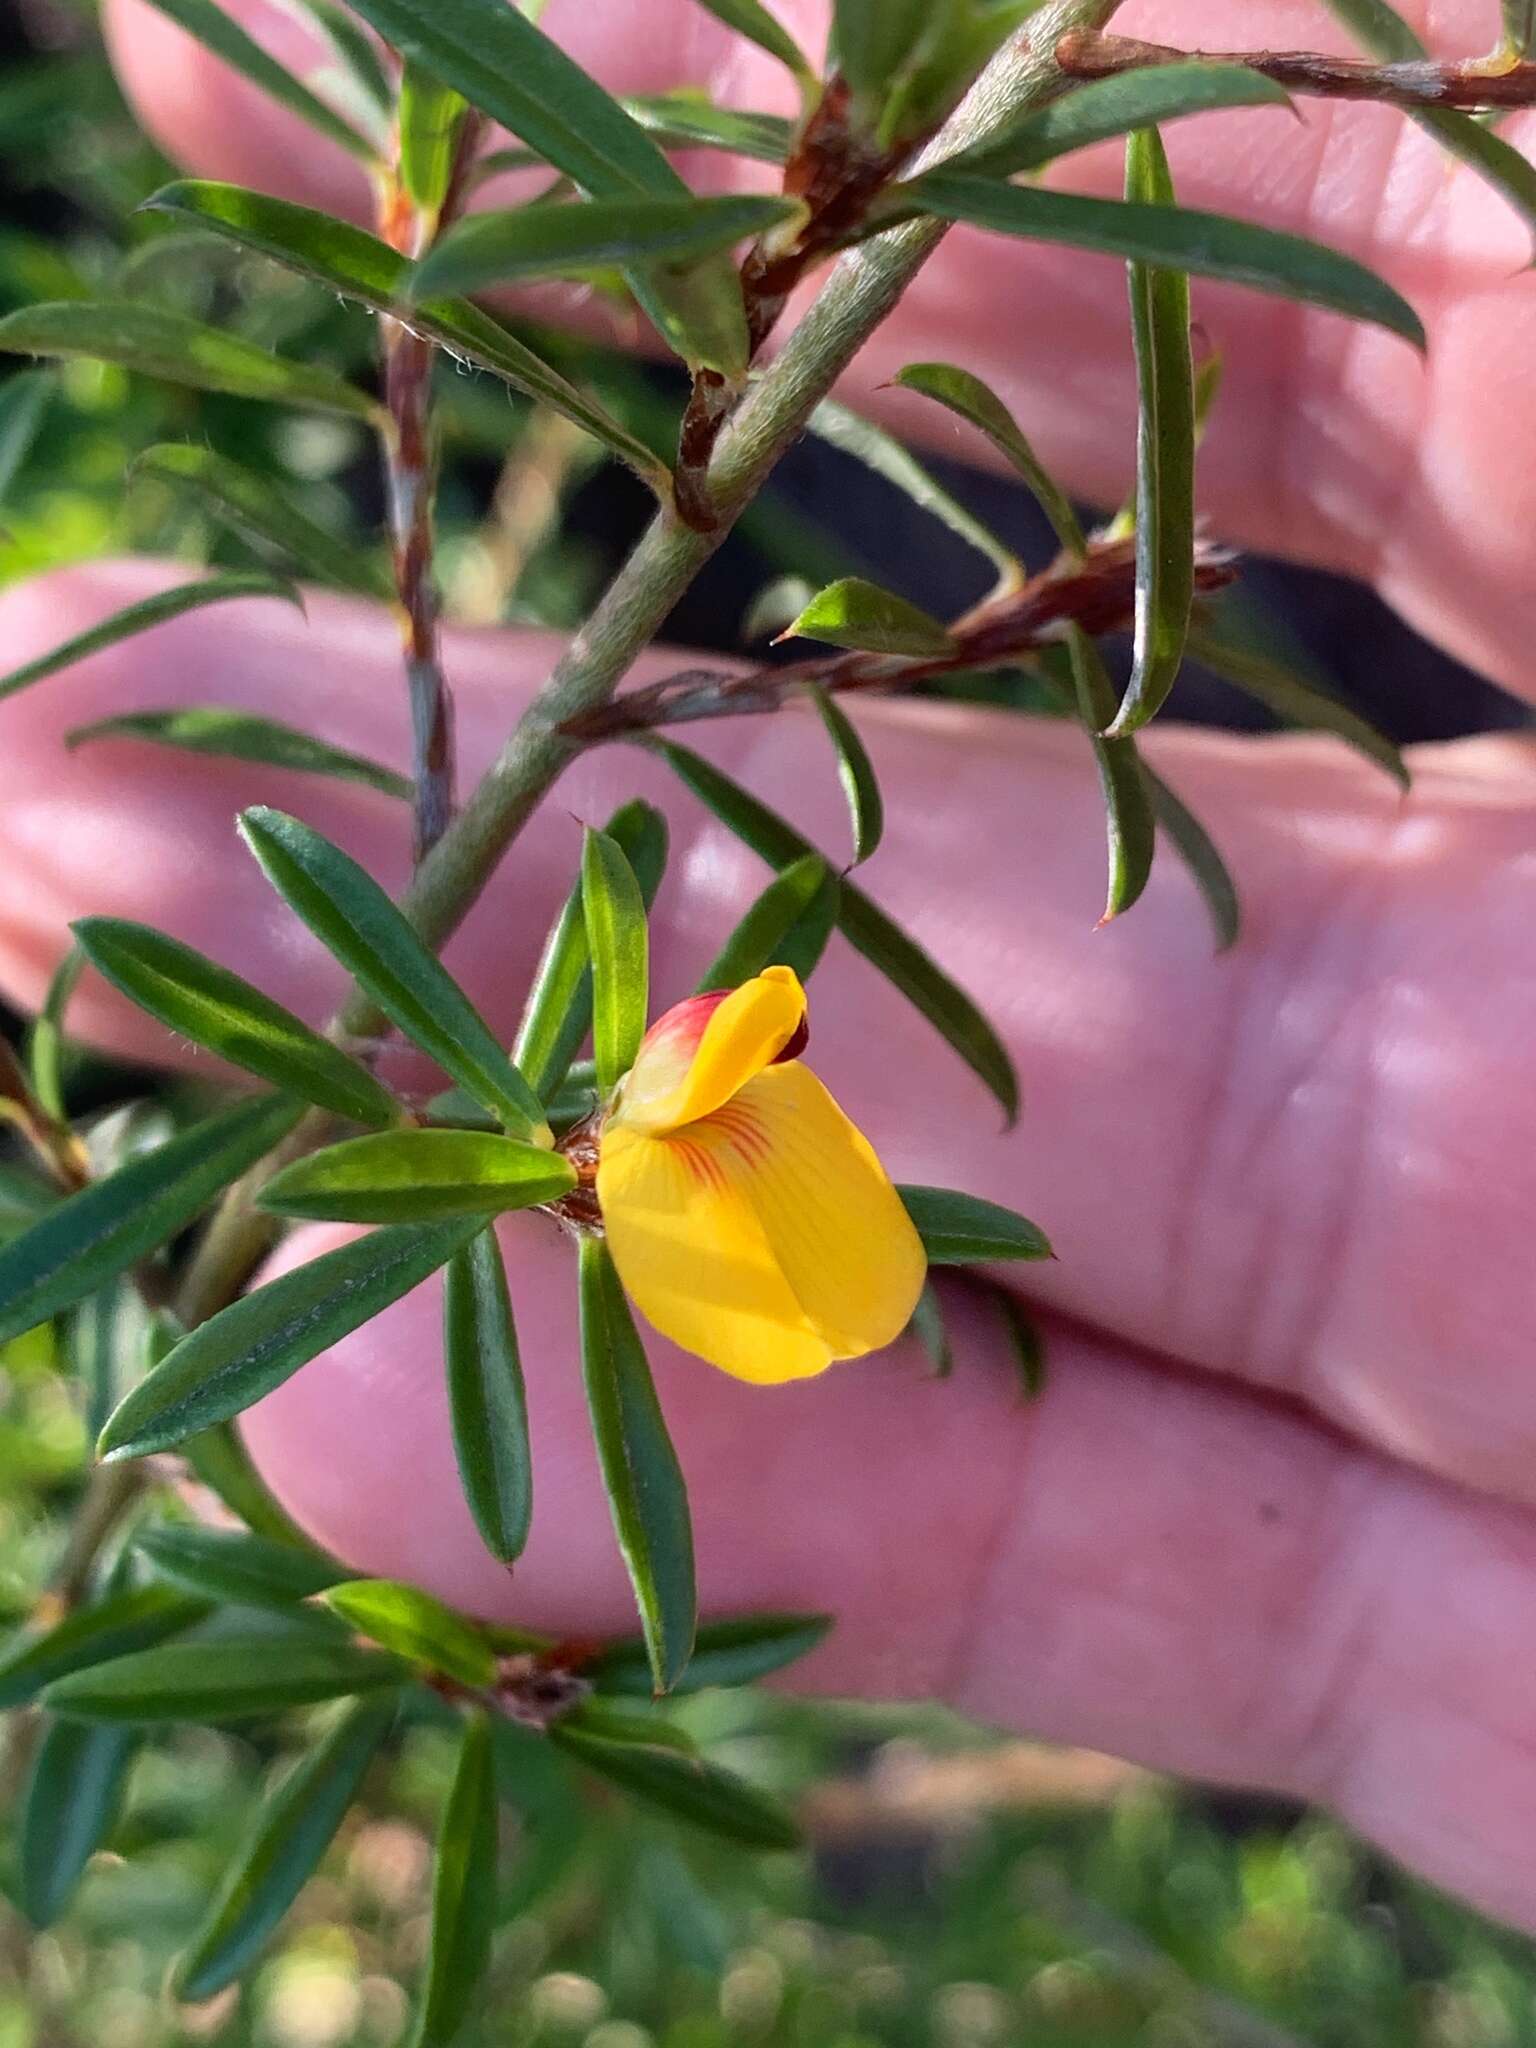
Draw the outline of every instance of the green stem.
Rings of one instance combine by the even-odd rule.
[[[721,436],[709,480],[719,523],[708,534],[695,531],[665,511],[657,516],[455,820],[423,861],[401,906],[427,944],[440,947],[468,913],[518,833],[582,745],[558,730],[565,722],[606,702],[855,355],[889,315],[947,230],[947,222],[921,218],[881,234],[845,255],[783,348],[748,394]],[[1103,27],[1120,0],[1052,0],[1030,19],[1028,34],[1002,49],[920,161],[924,165],[992,137],[1013,118],[1061,91],[1068,82],[1054,59],[1057,42],[1068,31]],[[230,1299],[271,1239],[271,1221],[252,1212],[248,1197],[235,1192],[213,1224],[199,1266],[196,1307]],[[369,1037],[382,1022],[361,994],[348,1005],[338,1023],[344,1036]]]
[[[946,231],[946,223],[924,218],[861,244],[839,262],[819,296],[722,434],[710,480],[719,525],[706,534],[687,528],[670,513],[659,513],[446,835],[431,852],[403,900],[403,908],[427,943],[441,945],[470,909],[514,838],[580,746],[556,728],[607,700],[854,356],[888,316]],[[1100,28],[1113,15],[1120,0],[1054,0],[1030,20],[1027,33],[1000,53],[921,161],[936,160],[987,139],[1021,112],[1053,96],[1066,82],[1053,56],[1058,39],[1072,30]],[[345,1029],[364,1035],[377,1026],[366,1004],[358,1000],[346,1013]]]

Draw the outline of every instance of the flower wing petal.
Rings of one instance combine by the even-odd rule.
[[[669,1131],[708,1116],[781,1055],[805,1021],[807,997],[796,975],[788,967],[774,966],[740,986],[712,1007],[685,1070],[679,1074],[679,1055],[694,1005],[680,1005],[651,1028],[618,1104],[612,1122],[650,1133]]]
[[[766,1068],[694,1131],[709,1134],[715,1157],[756,1217],[779,1270],[805,1315],[838,1357],[855,1357],[894,1342],[911,1318],[926,1275],[926,1257],[914,1226],[875,1152],[817,1077],[798,1061]]]
[[[616,1121],[604,1133],[596,1183],[609,1243],[623,1286],[650,1325],[677,1344],[742,1379],[771,1384],[816,1374],[832,1362],[833,1350],[802,1312],[749,1202],[709,1145],[696,1141],[695,1134],[657,1138]]]

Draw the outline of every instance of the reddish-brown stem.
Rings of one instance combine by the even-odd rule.
[[[953,649],[940,655],[901,657],[856,651],[738,673],[693,669],[631,692],[559,728],[564,736],[589,744],[663,726],[725,716],[775,711],[809,680],[832,692],[889,690],[954,672],[1028,657],[1061,637],[1064,623],[1073,622],[1095,637],[1128,628],[1133,620],[1135,592],[1135,541],[1131,538],[1093,544],[1086,562],[1065,556],[1015,590],[987,600],[950,626]],[[1231,582],[1236,571],[1221,550],[1201,542],[1196,557],[1196,590],[1206,595]]]
[[[453,814],[455,761],[451,696],[442,670],[439,636],[439,601],[434,571],[435,457],[432,416],[432,375],[436,352],[434,344],[387,316],[379,321],[385,396],[390,425],[385,441],[388,506],[396,589],[413,732],[414,812],[414,858],[418,866],[448,827]],[[378,208],[379,233],[393,248],[414,259],[423,254],[443,223],[454,218],[467,186],[479,125],[467,118],[461,132],[454,177],[444,203],[434,216],[427,215],[394,180],[381,187]]]
[[[891,180],[923,137],[908,138],[895,148],[877,148],[848,122],[850,95],[844,81],[834,73],[790,152],[782,178],[785,196],[802,201],[808,214],[786,234],[783,230],[758,240],[744,261],[741,278],[748,333],[749,360],[754,359],[772,331],[792,291],[818,261],[846,244],[856,233],[877,193]],[[674,492],[679,516],[696,531],[712,532],[717,518],[708,487],[708,469],[718,437],[739,395],[716,371],[697,371],[680,433]]]
[[[1524,108],[1536,105],[1536,63],[1520,62],[1497,68],[1487,63],[1440,64],[1427,60],[1379,63],[1308,52],[1196,52],[1129,38],[1074,31],[1058,41],[1055,54],[1062,71],[1077,79],[1096,79],[1139,68],[1194,61],[1246,66],[1293,92],[1337,98],[1369,100],[1413,110],[1437,107],[1477,110]]]

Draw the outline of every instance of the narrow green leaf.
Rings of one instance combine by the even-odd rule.
[[[345,1141],[298,1160],[279,1171],[261,1191],[261,1206],[284,1216],[358,1223],[421,1223],[491,1214],[537,1206],[571,1191],[577,1176],[567,1160],[550,1150],[493,1133],[454,1129],[407,1129]]]
[[[397,107],[399,173],[408,194],[420,209],[434,218],[449,191],[466,104],[461,94],[408,63],[401,78]]]
[[[943,624],[907,599],[858,577],[844,577],[821,589],[779,638],[806,637],[849,649],[899,656],[943,658],[955,652],[955,643]]]
[[[415,297],[474,292],[514,281],[582,275],[602,268],[669,266],[723,250],[803,213],[800,202],[770,196],[733,194],[708,197],[626,198],[527,205],[479,213],[450,227],[415,271],[410,284]]]
[[[383,1579],[354,1579],[335,1585],[324,1593],[324,1604],[368,1639],[410,1662],[476,1689],[488,1688],[495,1681],[495,1658],[487,1639],[477,1627],[420,1589],[405,1583]]]
[[[28,1039],[28,1068],[34,1092],[47,1113],[60,1122],[68,1120],[64,1093],[64,1016],[84,966],[84,955],[78,946],[72,946],[52,976],[42,1004]]]
[[[578,879],[548,935],[527,1001],[512,1057],[540,1098],[548,1102],[559,1087],[590,1026],[592,1011],[590,956]],[[638,798],[614,811],[603,830],[620,848],[638,880],[646,909],[653,903],[667,864],[668,830],[663,814]]]
[[[672,1690],[679,1695],[710,1687],[749,1685],[807,1655],[823,1641],[834,1624],[831,1616],[808,1613],[768,1613],[700,1625],[692,1655]],[[613,1642],[581,1669],[602,1695],[650,1697],[654,1688],[649,1659],[643,1639]]]
[[[1520,214],[1536,234],[1536,170],[1527,157],[1482,122],[1459,110],[1439,107],[1415,109],[1410,116],[1448,152],[1478,171]],[[1383,0],[1327,0],[1327,4],[1373,58],[1386,63],[1413,63],[1428,58],[1427,48],[1409,24]],[[1507,0],[1507,7],[1518,14],[1529,6],[1529,0]]]
[[[177,1998],[195,2003],[210,1999],[246,1972],[314,1872],[359,1791],[366,1771],[392,1726],[394,1701],[366,1699],[347,1711],[325,1738],[268,1792],[192,1944],[176,1965],[172,1984]]]
[[[1410,784],[1410,774],[1400,750],[1388,737],[1348,707],[1302,678],[1283,660],[1229,638],[1215,628],[1192,627],[1189,643],[1189,657],[1265,706],[1290,726],[1330,733],[1351,746],[1382,769],[1405,790]]]
[[[367,758],[330,745],[297,728],[261,716],[214,705],[122,714],[67,731],[63,741],[68,750],[102,739],[134,739],[198,754],[244,761],[359,783],[409,803],[414,788],[411,779]]]
[[[293,586],[264,572],[223,572],[160,592],[128,605],[102,621],[0,677],[0,700],[133,636],[175,618],[213,604],[262,597],[277,597],[303,608],[301,598]]]
[[[1422,351],[1427,345],[1421,320],[1400,294],[1365,267],[1323,244],[1273,231],[1234,218],[1177,207],[1092,198],[1073,193],[935,171],[925,175],[907,190],[922,211],[1027,239],[1065,244],[1235,284],[1330,310],[1391,330]]]
[[[689,190],[650,135],[602,87],[505,0],[354,0],[356,11],[407,59],[458,91],[593,197],[683,197]],[[746,368],[746,330],[739,283],[729,259],[722,254],[674,275],[630,279],[634,290],[669,342],[686,359],[734,376]]]
[[[12,372],[0,385],[0,503],[4,500],[35,441],[52,395],[54,380],[46,370]]]
[[[878,848],[884,831],[884,804],[875,771],[860,736],[839,703],[825,688],[813,682],[806,687],[827,732],[835,753],[839,776],[849,807],[855,867],[870,858]]]
[[[1138,386],[1135,621],[1133,667],[1126,694],[1105,737],[1123,739],[1146,725],[1167,700],[1182,662],[1194,587],[1196,429],[1189,284],[1186,274],[1132,261],[1128,275]],[[1174,192],[1165,152],[1155,128],[1131,134],[1126,143],[1126,197],[1130,202],[1174,206]]]
[[[64,1200],[0,1251],[0,1342],[4,1342],[89,1295],[189,1225],[215,1195],[257,1163],[295,1125],[302,1106],[284,1097],[262,1096],[216,1114]]]
[[[1086,557],[1087,545],[1080,522],[1065,492],[1041,463],[1007,406],[980,378],[951,364],[925,361],[905,366],[892,381],[900,388],[915,391],[938,402],[979,428],[1020,474],[1052,526],[1062,547],[1080,559]]]
[[[554,1723],[549,1732],[552,1741],[592,1770],[620,1785],[630,1794],[707,1831],[744,1846],[762,1850],[788,1850],[800,1846],[801,1833],[790,1815],[775,1801],[731,1773],[658,1740],[650,1744],[614,1738],[595,1717],[588,1726],[579,1712]]]
[[[916,1336],[929,1356],[935,1378],[948,1379],[953,1371],[953,1351],[941,1300],[930,1279],[925,1282],[909,1324],[909,1334]]]
[[[130,484],[145,478],[190,495],[215,518],[245,540],[278,550],[288,563],[307,577],[375,598],[389,599],[393,584],[381,568],[339,540],[332,531],[300,510],[283,492],[269,472],[252,470],[206,447],[191,443],[161,443],[150,447],[135,459],[128,476]]]
[[[652,1382],[649,1366],[604,1239],[587,1235],[580,1240],[581,1342],[587,1399],[604,1482],[620,1548],[636,1594],[655,1690],[664,1693],[676,1683],[692,1652],[697,1624],[692,1532],[685,1483]]]
[[[452,298],[408,306],[411,263],[381,240],[328,214],[228,184],[186,180],[167,185],[145,203],[146,207],[192,221],[242,247],[252,249],[378,312],[409,312],[411,326],[437,343],[451,356],[489,370],[529,396],[564,414],[633,468],[651,488],[665,496],[670,490],[669,472],[653,452],[488,313],[466,300]]]
[[[1222,108],[1274,105],[1296,109],[1284,88],[1244,65],[1192,61],[1148,66],[1084,83],[1016,119],[993,139],[946,161],[944,171],[1001,178],[1036,170],[1068,153],[1174,119]]]
[[[143,1586],[112,1593],[72,1613],[48,1630],[24,1629],[0,1651],[0,1708],[7,1709],[26,1703],[54,1680],[159,1644],[204,1620],[210,1611],[206,1603],[158,1586]]]
[[[698,4],[737,34],[746,38],[777,59],[802,83],[815,78],[808,60],[793,38],[759,0],[698,0]],[[1506,4],[1514,4],[1514,0],[1506,0]]]
[[[1047,650],[1046,667],[1064,681],[1075,703],[1096,758],[1105,806],[1109,874],[1103,923],[1131,908],[1144,891],[1155,855],[1155,820],[1137,746],[1133,738],[1106,738],[1104,732],[1117,710],[1114,687],[1095,642],[1077,626],[1072,625],[1064,648]]]
[[[30,1923],[40,1929],[51,1926],[68,1905],[92,1855],[110,1833],[119,1813],[125,1780],[140,1742],[133,1730],[53,1720],[46,1726],[33,1764],[21,1811],[17,1849],[17,1901]]]
[[[1536,39],[1536,0],[1502,0],[1502,21],[1505,52],[1513,62],[1529,60]]]
[[[1220,853],[1204,827],[1170,787],[1143,760],[1141,769],[1151,797],[1156,821],[1182,859],[1200,891],[1212,921],[1218,952],[1228,949],[1240,934],[1240,906],[1236,887]]]
[[[881,476],[993,563],[1003,584],[1020,581],[1023,569],[1013,551],[936,482],[894,436],[831,400],[818,405],[808,424],[810,431]]]
[[[355,9],[406,61],[450,86],[585,190],[604,195],[635,191],[674,196],[682,183],[653,142],[596,81],[505,0],[354,0]]]
[[[792,124],[778,116],[716,105],[700,92],[686,89],[670,93],[626,98],[622,103],[634,119],[664,146],[713,148],[759,161],[782,165],[788,154],[792,137]]]
[[[773,964],[791,965],[803,983],[817,964],[836,923],[840,893],[838,877],[818,854],[809,854],[793,862],[767,886],[745,914],[696,985],[699,993],[737,987]]]
[[[645,1032],[648,1001],[648,941],[645,904],[637,878],[618,843],[603,833],[588,827],[584,837],[581,878],[583,919],[591,954],[594,1047],[599,1089],[607,1095],[631,1068]]]
[[[274,888],[400,1030],[518,1135],[544,1142],[550,1136],[539,1102],[473,1005],[380,886],[348,855],[302,822],[268,807],[252,807],[240,814],[239,830]]]
[[[127,920],[97,917],[79,920],[72,928],[85,955],[105,978],[174,1033],[306,1100],[365,1125],[389,1126],[399,1121],[400,1104],[362,1065],[238,975],[166,934]]]
[[[109,1462],[174,1447],[184,1439],[232,1417],[288,1379],[296,1370],[411,1290],[452,1256],[480,1226],[472,1220],[376,1230],[285,1274],[240,1299],[190,1332],[118,1407],[102,1435],[100,1453]]]
[[[244,1531],[210,1528],[194,1524],[159,1523],[135,1532],[134,1547],[158,1576],[181,1591],[215,1603],[291,1612],[295,1606],[327,1590],[346,1576],[344,1567],[315,1553]]]
[[[243,337],[205,325],[166,308],[128,300],[71,300],[28,306],[0,320],[0,351],[42,357],[95,359],[113,362],[148,376],[198,389],[375,421],[380,409],[369,395],[321,366],[279,357]]]
[[[250,37],[226,9],[213,0],[149,0],[151,4],[213,52],[217,57],[313,128],[367,164],[376,162],[376,154],[370,142]]]
[[[447,2048],[474,2006],[479,1985],[488,1961],[498,1893],[498,1813],[490,1725],[486,1716],[476,1713],[466,1718],[456,1769],[439,1833],[434,1877],[431,1944],[413,2039],[414,2048]]]
[[[1009,1054],[982,1013],[927,953],[852,883],[842,882],[837,925],[852,946],[871,962],[939,1032],[1001,1104],[1011,1123],[1019,1108],[1018,1082]],[[808,841],[743,787],[693,751],[674,742],[651,737],[640,743],[666,760],[683,782],[732,832],[774,868],[782,869],[815,850]]]
[[[487,1229],[454,1255],[446,1270],[444,1298],[444,1350],[454,1442],[465,1497],[487,1550],[502,1563],[513,1563],[526,1545],[532,1514],[532,1468],[524,1381],[505,1269],[495,1232]]]
[[[837,65],[855,96],[878,108],[926,40],[937,12],[931,0],[834,0],[832,33]]]
[[[994,1290],[994,1298],[1004,1324],[1006,1336],[1013,1358],[1022,1401],[1033,1402],[1044,1392],[1046,1381],[1046,1364],[1043,1339],[1038,1326],[1025,1307],[1007,1290],[1000,1288]]]
[[[1037,1225],[1013,1211],[984,1199],[958,1191],[925,1186],[905,1185],[897,1190],[921,1239],[930,1264],[948,1265],[997,1260],[1049,1259],[1053,1256],[1049,1241]]]
[[[269,1633],[244,1640],[227,1634],[214,1641],[167,1644],[129,1654],[56,1680],[45,1692],[44,1705],[73,1719],[141,1724],[168,1720],[221,1721],[263,1716],[326,1700],[400,1686],[408,1676],[408,1668],[394,1658],[338,1640],[289,1638],[277,1651]]]

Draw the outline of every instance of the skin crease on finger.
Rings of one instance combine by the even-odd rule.
[[[1536,607],[1523,541],[1536,524],[1536,459],[1536,393],[1526,372],[1536,338],[1536,286],[1527,234],[1512,211],[1394,111],[1307,101],[1302,129],[1281,109],[1240,112],[1172,125],[1167,140],[1181,200],[1327,240],[1385,271],[1415,302],[1431,332],[1428,363],[1392,337],[1250,293],[1196,284],[1196,315],[1227,362],[1227,385],[1202,461],[1202,507],[1224,538],[1370,576],[1414,625],[1502,683],[1528,689]],[[905,361],[943,356],[984,374],[1013,405],[1044,456],[1087,498],[1117,503],[1129,476],[1134,414],[1122,268],[1112,261],[955,231],[844,384],[848,399],[877,407],[899,429],[987,459],[981,444],[913,396],[879,389]],[[119,72],[153,133],[188,168],[355,210],[365,203],[356,167],[324,143],[298,137],[292,121],[218,66],[143,0],[109,0],[104,15]],[[616,90],[709,80],[740,103],[783,105],[786,78],[767,58],[737,46],[690,0],[661,9],[607,11],[554,0],[545,23]],[[1206,0],[1128,0],[1114,27],[1191,47],[1231,45],[1233,13]],[[1350,47],[1320,0],[1244,0],[1241,39],[1257,47]],[[1494,0],[1405,0],[1401,10],[1444,56],[1469,56],[1491,46],[1498,21]],[[1118,190],[1119,156],[1113,145],[1074,158],[1061,180],[1107,195]],[[826,10],[802,0],[781,10],[814,49]],[[271,0],[229,0],[264,35],[273,32]],[[1503,126],[1517,144],[1536,134],[1536,114]],[[540,306],[590,316],[572,292]],[[719,158],[689,168],[718,179]]]
[[[1104,863],[1101,804],[1085,746],[1070,730],[945,707],[869,705],[860,713],[895,827],[867,874],[876,897],[986,1003],[1022,1074],[1027,1112],[1008,1136],[973,1077],[875,972],[838,941],[812,989],[813,1064],[901,1178],[965,1186],[1040,1217],[1060,1258],[1029,1277],[1040,1300],[1160,1353],[1298,1396],[1388,1451],[1487,1489],[1531,1499],[1536,1396],[1526,1365],[1536,1286],[1526,1246],[1536,1172],[1526,1073],[1535,972],[1528,907],[1536,849],[1536,765],[1526,742],[1496,739],[1422,751],[1410,799],[1331,741],[1155,733],[1152,755],[1228,852],[1247,902],[1246,936],[1232,955],[1216,959],[1193,888],[1166,860],[1143,903],[1108,931],[1093,931]],[[0,984],[24,1007],[38,1001],[69,918],[90,912],[144,916],[213,953],[317,1021],[337,999],[340,979],[234,844],[230,820],[239,803],[271,799],[323,824],[391,887],[405,879],[400,809],[372,792],[113,742],[63,755],[63,731],[108,711],[213,698],[299,719],[332,740],[404,762],[407,736],[389,620],[355,603],[313,593],[307,621],[275,604],[180,622],[101,656],[15,700],[0,768],[0,841],[14,877],[0,924]],[[674,824],[674,862],[657,918],[653,1002],[686,994],[764,870],[633,749],[605,749],[567,774],[447,952],[488,1015],[509,1035],[545,927],[574,873],[577,817],[596,821],[636,790],[663,802]],[[689,734],[835,854],[848,826],[824,738],[807,719],[784,715]],[[479,633],[450,640],[466,782],[481,768],[554,651],[547,639]],[[167,575],[140,564],[59,575],[5,595],[0,630],[17,661]],[[76,1025],[123,1051],[162,1060],[178,1052],[160,1028],[87,982]],[[982,830],[948,828],[957,789]]]
[[[944,1694],[969,1711],[1237,1782],[1267,1782],[1331,1801],[1396,1852],[1495,1911],[1534,1924],[1530,1659],[1519,1640],[1536,1566],[1533,1518],[1346,1444],[1304,1417],[1151,1363],[1137,1345],[1293,1392],[1406,1460],[1524,1496],[1536,1419],[1522,1366],[1532,1149],[1521,1105],[1530,992],[1531,759],[1514,743],[1427,752],[1408,807],[1332,746],[1157,735],[1153,756],[1231,850],[1251,911],[1244,952],[1213,964],[1192,892],[1168,872],[1123,927],[1090,934],[1102,833],[1091,774],[1069,733],[873,707],[865,722],[904,841],[886,848],[869,884],[989,1005],[1021,1065],[1031,1105],[1018,1135],[997,1139],[981,1094],[941,1046],[839,944],[813,991],[813,1060],[900,1174],[967,1184],[1040,1214],[1063,1256],[1035,1291],[1113,1339],[1054,1329],[1050,1396],[1022,1415],[981,1309],[957,1303],[958,1377],[935,1387],[905,1349],[765,1399],[657,1346],[659,1376],[695,1488],[708,1606],[827,1602],[842,1621],[811,1682],[885,1694]],[[1509,676],[1526,638],[1513,577],[1529,467],[1507,459],[1528,400],[1513,342],[1529,292],[1482,201],[1373,112],[1338,122],[1342,166],[1243,146],[1241,187],[1180,134],[1182,195],[1293,224],[1299,208],[1439,306],[1430,381],[1399,348],[1235,294],[1208,294],[1205,319],[1235,359],[1229,426],[1206,467],[1212,512],[1235,534],[1369,567],[1445,640]],[[0,822],[20,885],[0,920],[0,981],[33,1002],[69,914],[110,909],[164,923],[318,1017],[335,989],[318,955],[229,849],[234,805],[265,797],[317,818],[392,883],[400,880],[400,813],[365,792],[109,747],[61,761],[61,727],[132,705],[218,699],[306,717],[335,739],[384,753],[379,704],[396,702],[389,628],[319,599],[307,629],[270,609],[166,631],[17,700],[0,769]],[[567,1626],[625,1627],[630,1611],[578,1416],[568,1252],[537,1219],[508,1226],[538,1438],[540,1520],[514,1589],[477,1549],[451,1473],[431,1286],[300,1376],[250,1419],[251,1442],[291,1506],[363,1569],[402,1570],[471,1605]],[[1018,289],[1051,298],[1024,369],[1001,358],[963,239],[953,238],[887,362],[943,352],[992,372],[1081,488],[1113,497],[1128,441],[1119,274],[1050,255],[1018,258]],[[654,778],[606,755],[569,777],[450,956],[503,1025],[572,865],[572,827]],[[677,855],[658,947],[658,1000],[682,993],[761,870],[674,797]],[[845,829],[824,750],[803,724],[786,718],[711,736],[709,748],[832,847]],[[5,601],[5,642],[17,660],[144,586],[144,568],[63,578]],[[488,637],[454,644],[468,766],[478,768],[511,718],[510,688],[542,667]],[[985,852],[945,845],[935,796],[961,785],[992,827]],[[1253,6],[1270,42],[1324,41],[1319,9]],[[1185,37],[1215,9],[1128,6],[1125,28]],[[244,168],[217,157],[198,166],[272,184],[278,152],[243,130]],[[124,1046],[127,1018],[87,987],[78,1014],[91,1034]],[[978,306],[974,335],[943,321],[943,292]],[[175,141],[194,155],[207,100]],[[1125,1227],[1104,1241],[1107,1188]],[[1447,420],[1475,438],[1448,458]]]

